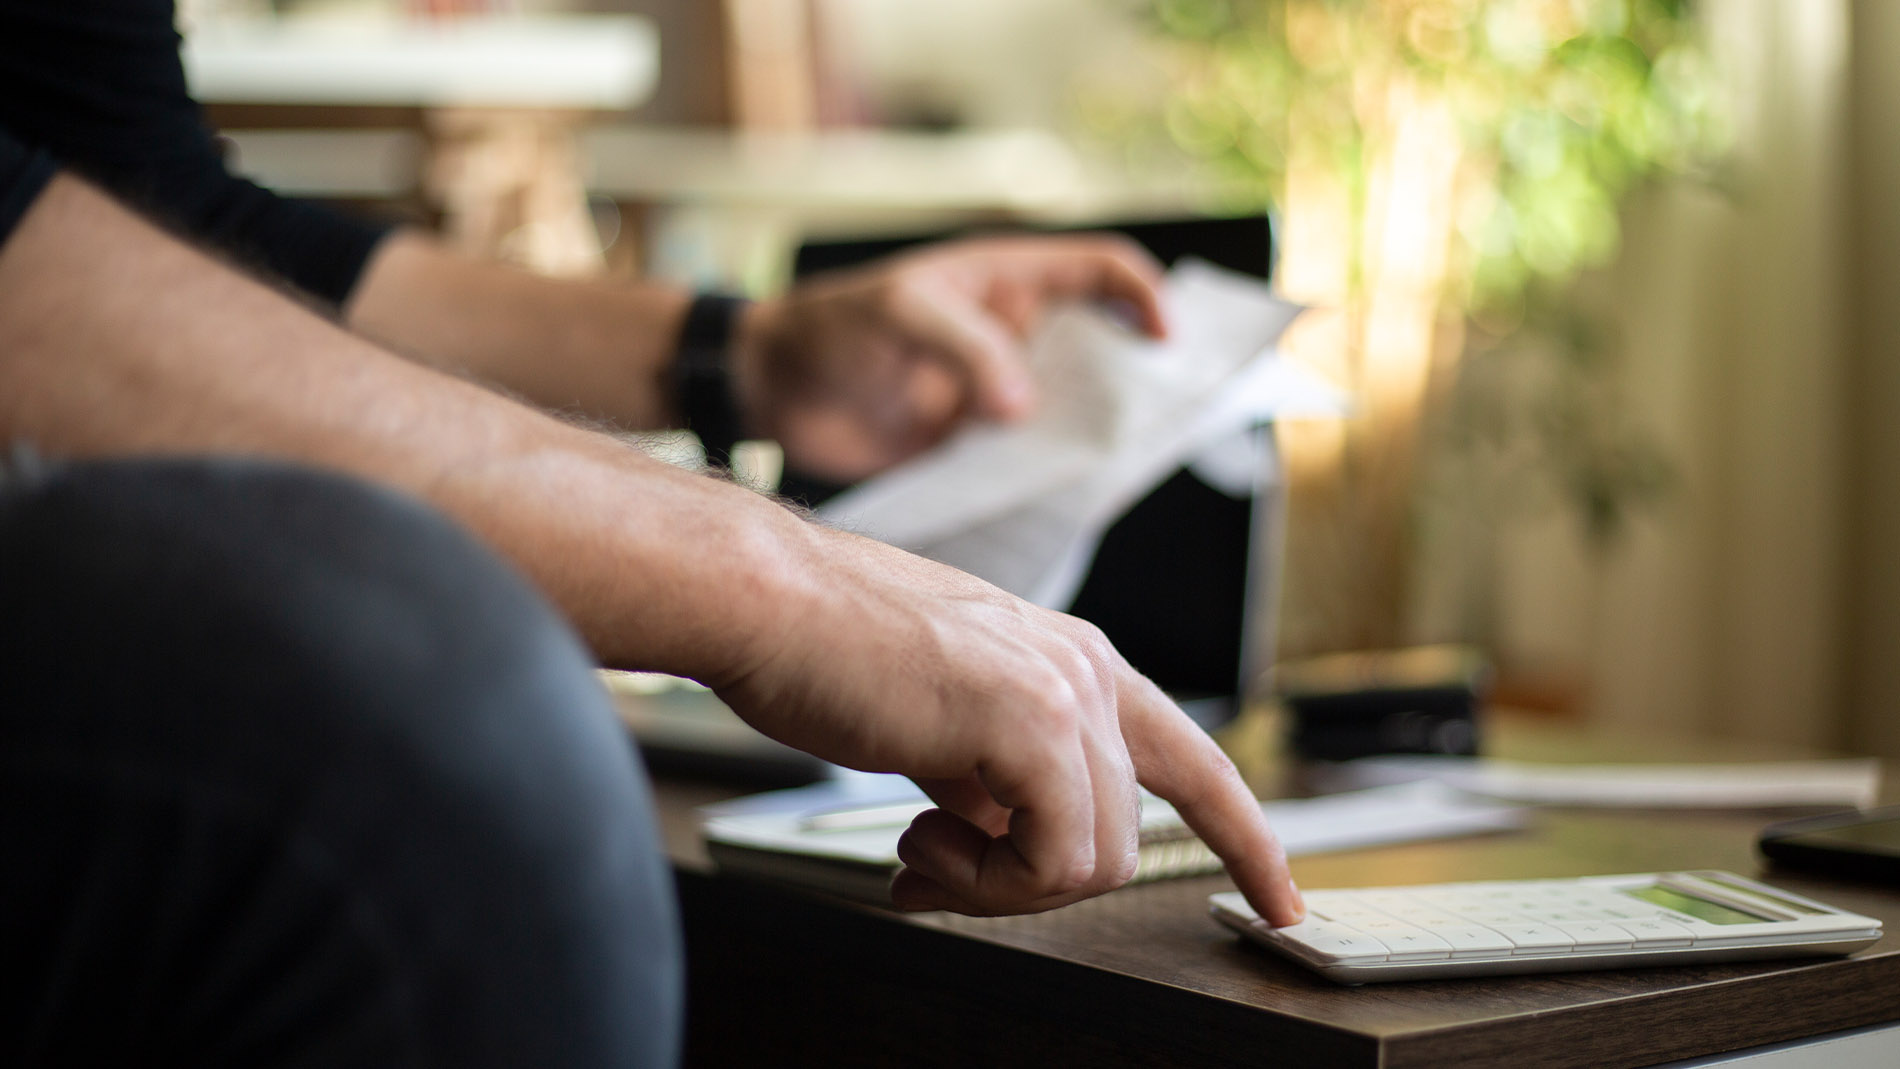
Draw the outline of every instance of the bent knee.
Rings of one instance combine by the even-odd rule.
[[[69,466],[0,490],[0,633],[21,668],[0,678],[0,745],[25,754],[62,748],[90,759],[168,770],[178,781],[210,786],[296,839],[315,843],[373,897],[451,1006],[498,1018],[527,1001],[577,1035],[601,1026],[585,1009],[584,991],[641,992],[662,1021],[677,1013],[678,949],[670,888],[651,825],[643,777],[578,639],[527,582],[467,533],[416,500],[341,476],[259,460],[140,460]],[[518,955],[497,963],[496,945]]]
[[[403,773],[421,790],[433,775],[478,784],[562,781],[581,793],[605,783],[624,793],[630,759],[602,754],[621,742],[585,651],[558,615],[522,578],[469,535],[418,501],[350,478],[270,461],[218,458],[119,461],[70,465],[0,492],[0,584],[8,592],[0,632],[18,665],[0,685],[20,724],[70,728],[72,718],[106,717],[125,742],[231,754],[233,764],[295,769],[344,759]]]

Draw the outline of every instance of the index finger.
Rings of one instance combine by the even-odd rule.
[[[1132,310],[1136,327],[1157,339],[1167,337],[1167,315],[1161,306],[1161,263],[1132,238],[1117,234],[1046,234],[1009,237],[973,237],[945,253],[985,288],[984,304],[1023,333],[1046,305],[1055,300],[1106,300]]]
[[[1100,247],[1094,264],[1098,274],[1094,284],[1095,295],[1126,303],[1136,314],[1137,323],[1144,332],[1157,339],[1167,337],[1167,325],[1160,297],[1160,267],[1146,251],[1131,241],[1108,239]]]
[[[1160,294],[1162,267],[1144,247],[1128,238],[1107,234],[1096,234],[1037,239],[1035,262],[1041,273],[1036,286],[1041,298],[1081,298],[1119,302],[1134,312],[1138,328],[1155,338],[1164,338],[1168,331]]]
[[[902,290],[889,310],[894,323],[930,345],[935,355],[966,384],[972,408],[987,415],[1008,420],[1026,415],[1034,401],[1034,383],[1015,343],[978,307],[959,294],[911,287]]]
[[[1259,915],[1277,927],[1300,923],[1306,911],[1290,873],[1285,852],[1267,822],[1259,804],[1233,764],[1208,735],[1192,721],[1150,681],[1130,669],[1125,669],[1123,734],[1141,784],[1174,806],[1183,820],[1223,862],[1230,877]]]

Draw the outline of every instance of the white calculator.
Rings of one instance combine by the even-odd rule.
[[[1558,879],[1522,880],[1307,892],[1307,920],[1287,928],[1272,929],[1234,892],[1210,896],[1212,916],[1251,939],[1334,981],[1353,983],[1784,957],[1841,955],[1867,947],[1879,939],[1883,923],[1721,871],[1692,871]]]

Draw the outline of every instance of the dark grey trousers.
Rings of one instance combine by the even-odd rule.
[[[0,992],[0,1065],[589,1067],[667,1065],[677,1060],[683,983],[674,891],[657,844],[647,786],[577,638],[525,581],[459,528],[412,500],[344,478],[253,459],[175,460],[12,466],[0,488]]]

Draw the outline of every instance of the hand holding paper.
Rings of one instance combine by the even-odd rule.
[[[778,440],[794,468],[829,479],[849,482],[918,455],[970,418],[1011,422],[1030,414],[1037,401],[1018,343],[1059,303],[1109,300],[1130,311],[1141,330],[1156,338],[1166,333],[1155,293],[1161,269],[1141,248],[1122,238],[1098,234],[980,238],[929,246],[854,269],[815,277],[779,298],[757,303],[745,315],[734,357],[734,375],[745,423],[754,432]]]
[[[1035,603],[1060,608],[1070,600],[1107,524],[1172,472],[1217,441],[1280,415],[1342,412],[1344,398],[1333,386],[1280,357],[1272,348],[1301,307],[1279,299],[1257,280],[1189,260],[1169,272],[1163,300],[1172,331],[1165,342],[1136,337],[1099,310],[1073,306],[1054,313],[1032,340],[1030,362],[1042,403],[1034,418],[1013,426],[971,425],[938,449],[828,502],[820,513],[827,521],[966,570]]]

